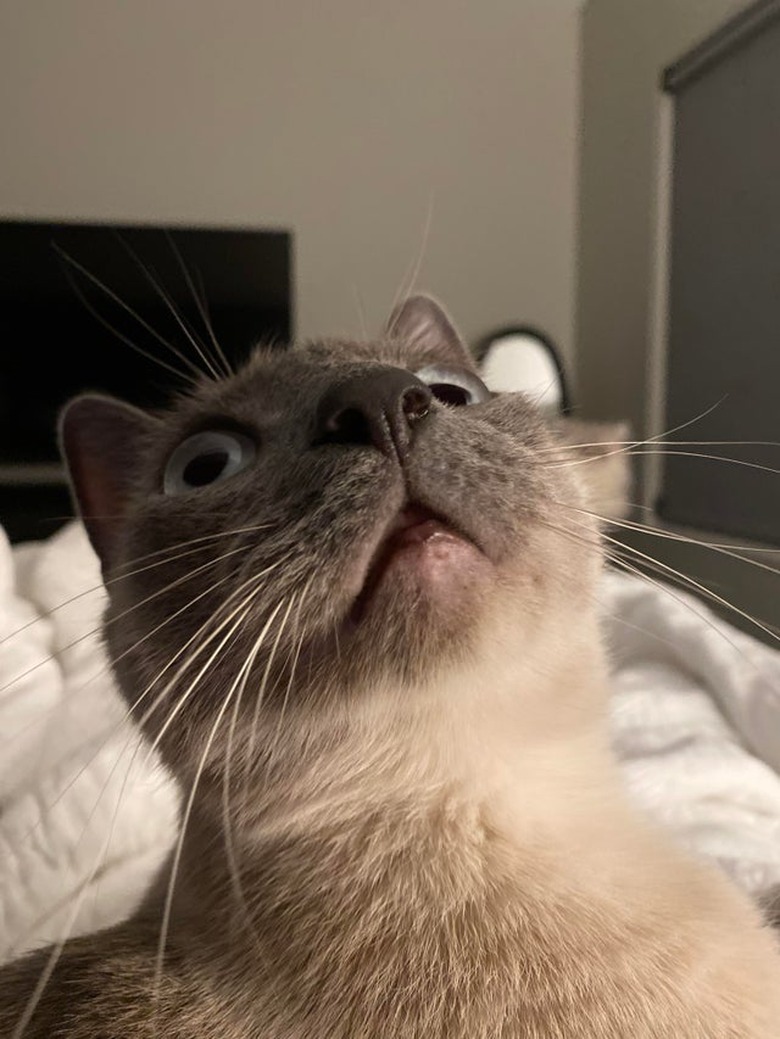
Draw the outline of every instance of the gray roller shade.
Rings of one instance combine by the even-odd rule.
[[[672,181],[666,429],[672,429],[704,415],[670,438],[699,441],[780,441],[780,3],[757,4],[666,72],[665,87],[675,95],[674,158]],[[780,470],[780,447],[699,447],[679,450],[727,455],[748,462],[748,466],[674,456],[664,462],[659,513],[672,522],[780,544],[780,476],[750,467],[764,465]]]

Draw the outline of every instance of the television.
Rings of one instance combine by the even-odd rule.
[[[285,230],[235,229],[12,221],[0,221],[0,521],[13,541],[48,536],[73,513],[56,444],[57,415],[63,404],[75,394],[89,389],[111,393],[140,406],[159,406],[200,374],[213,374],[239,362],[257,342],[288,343],[293,333],[292,270],[292,235]]]

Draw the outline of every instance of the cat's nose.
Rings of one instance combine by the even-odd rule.
[[[373,446],[385,454],[403,460],[411,444],[414,426],[428,414],[433,395],[428,386],[410,372],[396,368],[386,368],[359,374],[337,384],[327,390],[318,407],[314,443],[319,444],[337,443],[359,446]]]

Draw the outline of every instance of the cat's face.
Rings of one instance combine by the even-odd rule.
[[[443,313],[430,300],[416,297],[395,313],[386,338],[367,344],[332,342],[258,353],[233,378],[202,384],[163,416],[148,416],[106,399],[80,398],[65,415],[62,437],[88,529],[102,558],[110,598],[106,636],[124,692],[130,703],[143,696],[137,715],[158,704],[143,722],[175,767],[186,745],[198,751],[228,698],[237,718],[269,713],[278,725],[294,724],[296,709],[314,712],[335,699],[370,696],[378,685],[420,690],[483,650],[486,634],[498,627],[509,633],[519,660],[570,635],[579,618],[589,617],[598,557],[597,541],[571,511],[582,503],[577,467],[564,465],[565,452],[525,396],[489,394]]]

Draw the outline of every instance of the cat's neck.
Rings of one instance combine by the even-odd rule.
[[[324,891],[323,867],[348,888],[416,884],[415,877],[426,875],[427,895],[433,905],[445,890],[477,891],[511,864],[513,872],[531,857],[558,854],[565,846],[576,857],[603,843],[598,831],[613,828],[615,815],[626,811],[608,745],[603,706],[606,696],[602,661],[595,641],[575,648],[552,669],[512,667],[505,672],[496,664],[448,675],[442,687],[416,691],[382,688],[324,717],[291,720],[274,751],[275,766],[248,787],[236,782],[228,792],[219,780],[206,780],[186,836],[180,882],[182,889],[236,892],[241,886],[274,902],[273,892],[294,880],[297,892]]]
[[[223,814],[223,793],[214,789],[198,801],[185,839],[169,940],[204,958],[243,1003],[248,1021],[280,1014],[280,1037],[314,1013],[320,1035],[382,1034],[387,1013],[409,1016],[394,1034],[495,1035],[506,1009],[537,997],[524,978],[544,978],[557,951],[561,914],[572,920],[587,905],[612,903],[616,890],[627,908],[638,901],[627,845],[647,858],[654,853],[652,841],[625,806],[608,749],[601,709],[591,710],[605,696],[601,664],[572,656],[570,670],[558,666],[550,685],[537,674],[535,687],[466,689],[450,679],[448,724],[425,726],[426,711],[393,713],[399,690],[383,704],[381,693],[350,711],[350,725],[313,729],[298,745],[294,768],[282,769],[238,811]],[[587,952],[574,941],[556,970],[563,978],[583,969]],[[567,691],[559,680],[567,676],[578,687]],[[541,721],[551,716],[557,723],[545,733]],[[479,710],[480,697],[490,697],[490,710]]]
[[[333,696],[329,709],[291,709],[276,730],[262,767],[249,783],[231,780],[229,798],[219,771],[201,800],[224,823],[226,801],[234,797],[230,823],[246,847],[261,850],[268,840],[347,830],[365,816],[407,812],[417,818],[437,818],[445,803],[452,818],[481,817],[523,839],[524,830],[545,824],[557,830],[583,800],[602,801],[616,793],[615,771],[609,749],[606,713],[607,683],[600,643],[595,634],[547,655],[520,660],[500,642],[491,642],[474,662],[448,672],[425,687],[411,689],[390,684],[341,699]]]
[[[630,866],[619,845],[628,824],[609,760],[596,736],[589,735],[534,749],[522,762],[494,759],[479,778],[466,766],[446,780],[400,784],[392,772],[379,773],[350,787],[325,774],[317,796],[290,795],[285,807],[230,836],[212,818],[195,820],[182,862],[181,891],[171,923],[171,939],[199,952],[241,1001],[249,1021],[280,1015],[280,1035],[299,1034],[300,1021],[315,1021],[311,1034],[342,1036],[385,1034],[387,1014],[400,1017],[394,1035],[436,1034],[458,1039],[501,1034],[501,1020],[524,1000],[542,1005],[548,986],[541,981],[539,993],[524,977],[544,979],[557,952],[559,921],[631,879]],[[562,976],[581,970],[587,951],[572,941],[572,962],[555,966]]]

